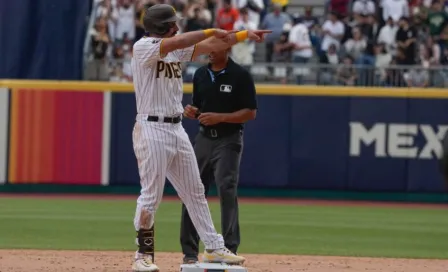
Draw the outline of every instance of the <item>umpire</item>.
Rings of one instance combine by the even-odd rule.
[[[220,200],[222,231],[226,247],[236,254],[240,243],[239,216],[237,190],[240,163],[243,146],[243,124],[250,120],[255,119],[257,107],[255,84],[251,75],[246,69],[236,63],[229,57],[230,49],[223,51],[209,53],[209,64],[201,67],[195,72],[193,79],[193,89],[192,104],[185,107],[184,115],[189,118],[199,120],[200,125],[199,132],[195,139],[195,144],[194,148],[197,159],[202,181],[205,188],[205,195],[209,194],[210,182],[215,181]],[[199,243],[199,237],[186,209],[183,204],[181,223],[181,245],[184,256],[183,263],[193,263],[198,261]]]

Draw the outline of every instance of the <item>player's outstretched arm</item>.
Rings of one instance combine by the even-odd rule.
[[[197,44],[193,55],[192,60],[199,56],[208,54],[214,51],[221,51],[229,48],[236,44],[245,40],[250,40],[258,42],[262,42],[264,39],[264,35],[268,34],[273,32],[270,30],[245,30],[234,33],[232,33],[224,37],[211,37]]]
[[[164,56],[173,51],[180,49],[186,48],[194,45],[206,39],[211,37],[220,38],[224,38],[229,35],[229,32],[219,29],[205,29],[207,30],[194,31],[180,34],[176,36],[168,38],[163,38],[160,47],[160,56]]]

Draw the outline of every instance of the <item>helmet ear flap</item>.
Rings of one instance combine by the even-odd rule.
[[[157,28],[158,35],[162,35],[166,34],[169,30],[169,29],[166,24],[159,24],[155,27]]]
[[[156,23],[152,25],[153,30],[148,32],[153,32],[155,34],[160,35],[164,35],[170,31],[171,25],[167,23]]]
[[[164,35],[168,33],[170,30],[171,29],[176,26],[176,22],[165,22],[167,23],[163,23],[161,29],[159,29],[163,32],[159,35]]]

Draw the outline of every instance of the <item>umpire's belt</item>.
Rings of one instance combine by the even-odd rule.
[[[208,128],[201,126],[200,125],[199,131],[205,136],[211,138],[219,138],[231,135],[241,130],[227,129],[218,129]]]
[[[177,123],[181,122],[181,116],[176,116],[178,117],[164,117],[163,120],[164,123]],[[157,116],[148,116],[146,121],[157,122],[159,121],[159,117]]]

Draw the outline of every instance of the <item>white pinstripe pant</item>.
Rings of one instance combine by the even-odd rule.
[[[133,142],[134,150],[138,163],[141,187],[141,192],[137,202],[137,207],[134,222],[135,229],[138,230],[140,225],[140,215],[142,209],[146,209],[151,214],[153,218],[162,199],[166,176],[176,190],[180,198],[186,206],[195,227],[206,249],[218,249],[224,247],[223,237],[217,233],[213,223],[207,201],[204,194],[204,188],[200,178],[200,175],[194,151],[187,134],[184,129],[181,123],[176,124],[144,121],[137,120],[134,126],[133,135]],[[154,219],[151,220],[150,227],[154,224]]]

